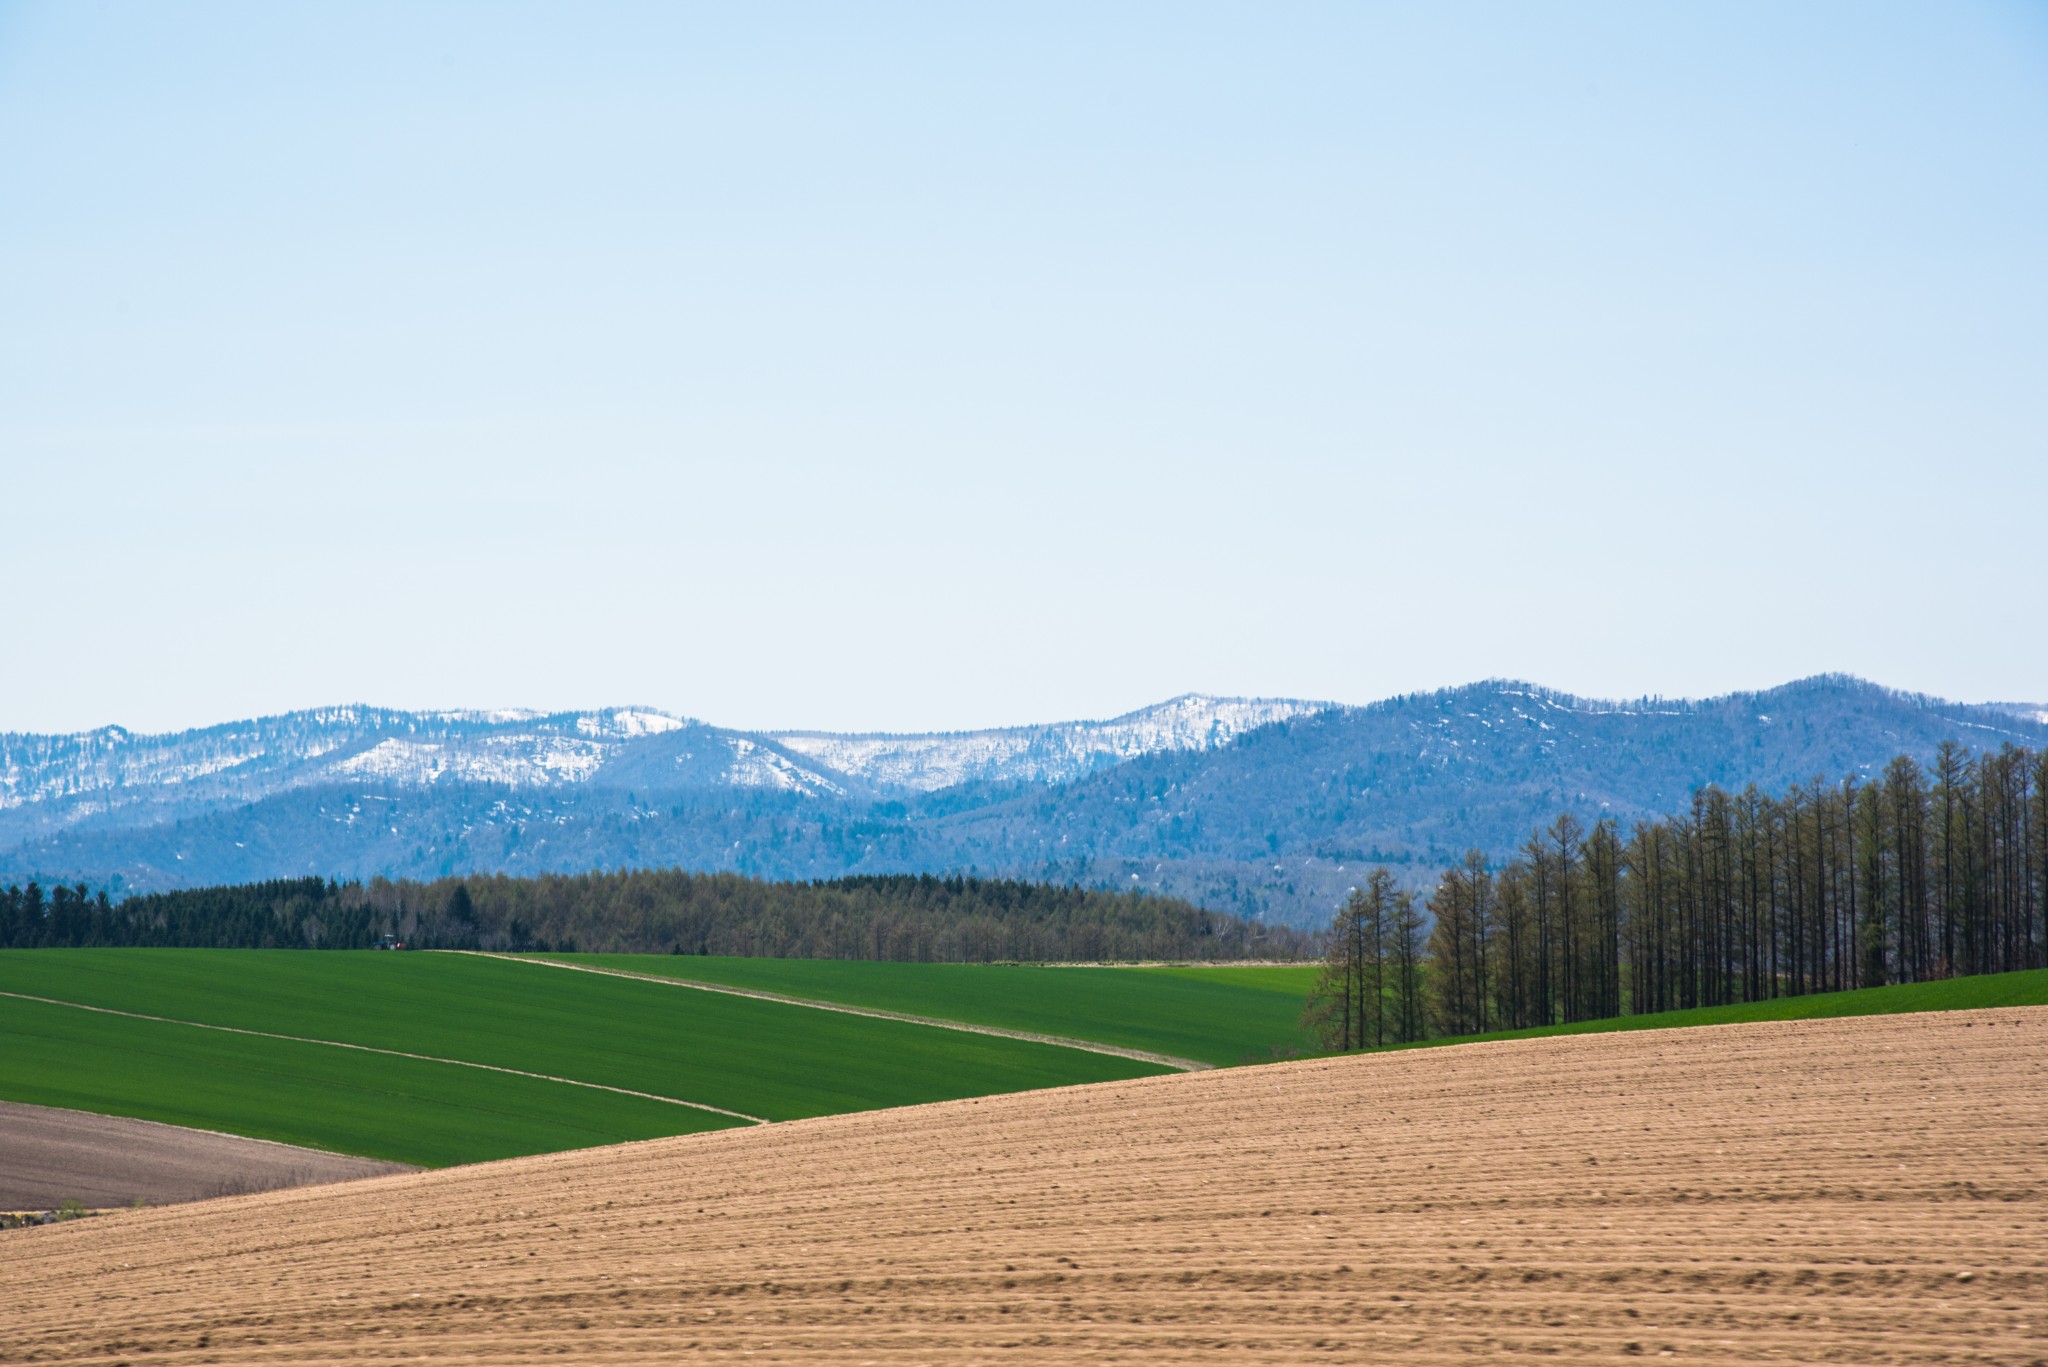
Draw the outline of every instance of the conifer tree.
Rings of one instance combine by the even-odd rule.
[[[1304,1011],[1302,1025],[1324,1048],[1342,1050],[1381,1046],[1388,1042],[1386,991],[1389,943],[1397,901],[1407,896],[1397,891],[1394,875],[1383,867],[1371,870],[1365,888],[1353,890],[1333,920],[1325,959]]]
[[[1424,943],[1423,917],[1413,894],[1405,889],[1393,892],[1388,913],[1388,978],[1393,999],[1389,1023],[1395,1042],[1410,1043],[1426,1038],[1426,1010],[1422,974]]]

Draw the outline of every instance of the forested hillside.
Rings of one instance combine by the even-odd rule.
[[[1136,869],[1162,857],[1210,864],[1229,877],[1274,873],[1343,891],[1365,863],[1430,870],[1476,847],[1503,858],[1561,809],[1573,810],[1588,824],[1606,815],[1622,825],[1661,816],[1707,785],[1755,785],[1773,793],[1794,782],[1875,774],[1898,753],[1927,763],[1945,741],[1973,750],[2048,741],[2048,726],[2008,710],[1939,703],[1841,678],[1822,678],[1770,691],[1697,703],[1654,700],[1624,705],[1591,703],[1517,685],[1485,685],[1324,713],[1253,733],[1212,757],[1148,756],[1051,794],[1020,797],[956,821],[953,838],[996,846],[1028,840],[1086,848],[1104,869]]]
[[[2048,752],[2010,746],[1980,757],[1948,742],[1927,768],[1901,754],[1874,776],[1782,788],[1706,786],[1673,814],[1627,826],[1607,816],[1585,825],[1569,810],[1529,833],[1514,857],[1496,867],[1478,850],[1440,873],[1425,903],[1383,869],[1373,871],[1335,919],[1331,963],[1317,1000],[1329,1042],[1347,1048],[1745,1002],[2048,967]]]
[[[1252,924],[1175,900],[1135,892],[1111,893],[1013,881],[909,876],[852,878],[825,883],[774,883],[728,874],[640,871],[527,878],[482,875],[424,883],[383,880],[344,884],[312,878],[147,894],[116,902],[83,886],[0,888],[0,948],[127,946],[246,948],[369,948],[393,940],[409,948],[667,953],[917,962],[1295,959],[1312,952],[1312,941],[1301,932]]]
[[[1875,777],[1897,753],[1928,764],[1944,741],[1972,751],[2048,743],[2040,709],[1948,704],[1837,676],[1703,702],[1596,703],[1517,684],[1485,683],[1361,707],[1311,710],[1210,743],[1163,727],[1176,746],[1102,758],[1079,776],[1055,783],[976,778],[931,790],[878,787],[880,741],[838,747],[877,765],[857,775],[819,767],[836,749],[786,756],[765,738],[732,768],[741,736],[718,732],[718,763],[707,760],[707,729],[612,712],[586,734],[573,724],[485,755],[515,779],[484,781],[481,758],[408,783],[369,771],[397,752],[397,741],[354,741],[360,775],[343,782],[336,773],[251,800],[115,803],[0,848],[0,881],[87,882],[125,892],[297,876],[436,879],[479,870],[523,874],[660,866],[802,880],[898,872],[1020,877],[1110,889],[1142,888],[1275,923],[1321,927],[1370,864],[1392,867],[1406,886],[1426,890],[1440,867],[1475,847],[1502,861],[1563,809],[1589,827],[1605,816],[1623,830],[1683,805],[1706,783],[1781,793],[1789,784]],[[539,781],[586,752],[599,755],[575,783]],[[407,741],[422,755],[442,740]],[[984,738],[953,738],[971,754]],[[10,830],[35,825],[14,810]],[[803,760],[807,778],[779,766]]]

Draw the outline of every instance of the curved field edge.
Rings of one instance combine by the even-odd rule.
[[[1470,1035],[1442,1037],[1362,1052],[1389,1052],[1498,1041],[1724,1025],[2048,1005],[2048,968],[1781,998]]]
[[[415,1166],[136,1118],[0,1101],[0,1211],[58,1210],[71,1201],[90,1209],[165,1204],[415,1171]]]
[[[355,1156],[433,1167],[719,1129],[744,1123],[655,1101],[474,1069],[116,1016],[12,998],[0,998],[0,1096],[8,1100],[215,1131]]]
[[[552,954],[523,956],[903,1014],[1090,1041],[1217,1065],[1234,1064],[1302,1047],[1301,1004],[1316,971],[1312,966],[1180,968],[930,963],[664,955]]]
[[[226,1028],[259,1030],[354,1046],[387,1049],[637,1091],[775,1120],[1142,1076],[1164,1071],[1159,1065],[1018,1040],[971,1035],[743,998],[677,992],[670,986],[470,956],[327,951],[105,949],[0,951],[0,989],[105,1009],[130,1011]],[[90,1093],[90,1058],[72,1090]],[[236,1122],[209,1126],[246,1133]]]

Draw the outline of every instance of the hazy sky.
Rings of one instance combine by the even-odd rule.
[[[650,704],[732,725],[921,729],[1112,714],[1189,689],[1351,700],[1505,674],[1599,695],[1716,693],[1836,669],[1954,697],[2048,699],[2048,6],[2040,3],[1080,5],[103,4],[0,4],[0,729],[169,728],[342,700],[430,706]]]

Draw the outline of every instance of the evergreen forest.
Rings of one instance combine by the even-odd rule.
[[[921,875],[855,877],[824,882],[772,882],[726,873],[645,870],[520,878],[488,874],[423,882],[378,880],[362,883],[306,878],[138,895],[117,902],[84,886],[16,886],[0,890],[0,947],[150,946],[236,948],[406,948],[686,954],[919,962],[1300,959],[1314,952],[1314,938],[1304,932],[1260,925],[1172,898],[1019,881]]]

